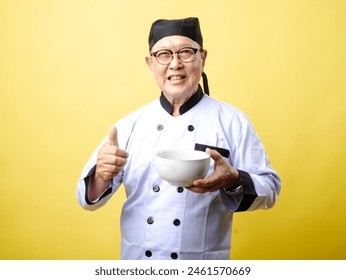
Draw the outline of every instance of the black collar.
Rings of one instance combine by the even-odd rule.
[[[197,90],[179,109],[180,116],[181,115],[185,113],[195,106],[202,98],[204,94],[200,85],[199,85]],[[173,107],[171,103],[170,103],[162,92],[161,91],[160,101],[161,105],[165,111],[171,115],[172,115],[173,111]]]

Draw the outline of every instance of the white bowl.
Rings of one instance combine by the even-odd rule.
[[[172,185],[177,186],[187,187],[192,186],[193,181],[197,179],[204,178],[206,175],[210,166],[210,157],[207,153],[200,151],[193,150],[171,149],[158,151],[155,155],[154,164],[161,178],[168,182]]]

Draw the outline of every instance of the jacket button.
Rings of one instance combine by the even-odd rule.
[[[179,226],[180,224],[180,220],[179,219],[175,219],[173,222],[173,223],[175,226]]]
[[[145,256],[147,257],[151,257],[152,256],[152,252],[148,250],[145,252]]]
[[[156,184],[153,188],[154,193],[155,192],[159,192],[160,191],[160,187],[157,185]]]
[[[163,125],[159,124],[157,127],[158,132],[159,131],[163,130],[164,126],[163,128]]]
[[[177,191],[178,193],[182,193],[184,190],[184,188],[180,186],[181,187],[177,187]]]
[[[153,224],[154,222],[153,216],[152,218],[151,216],[147,218],[147,223],[149,224]]]
[[[171,253],[171,258],[173,259],[177,259],[178,258],[178,254],[176,253]]]
[[[189,125],[188,127],[188,131],[192,132],[194,130],[194,126],[193,125]]]

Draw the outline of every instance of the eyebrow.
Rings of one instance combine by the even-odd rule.
[[[177,47],[177,51],[178,51],[184,48],[195,48],[193,49],[197,48],[198,50],[198,47],[196,47],[189,45],[185,45],[185,44],[183,45],[178,48]],[[153,51],[152,49],[151,51],[152,53],[155,52],[162,50],[171,50],[173,49],[168,47],[162,46],[164,47],[157,48],[157,50]]]

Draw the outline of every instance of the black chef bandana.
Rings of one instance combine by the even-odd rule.
[[[175,35],[179,35],[187,37],[191,39],[201,45],[202,48],[203,44],[203,40],[201,32],[198,18],[190,17],[190,18],[174,20],[169,20],[161,19],[157,20],[152,24],[149,36],[149,51],[156,42],[165,37]]]
[[[198,43],[203,48],[203,40],[201,32],[199,23],[199,19],[195,17],[188,17],[190,18],[171,20],[161,19],[157,20],[152,24],[149,35],[149,51],[154,46],[156,42],[165,37],[174,35],[178,35],[187,37]],[[207,78],[205,73],[203,71],[202,75],[203,79],[203,86],[205,93],[209,95],[209,91]]]

